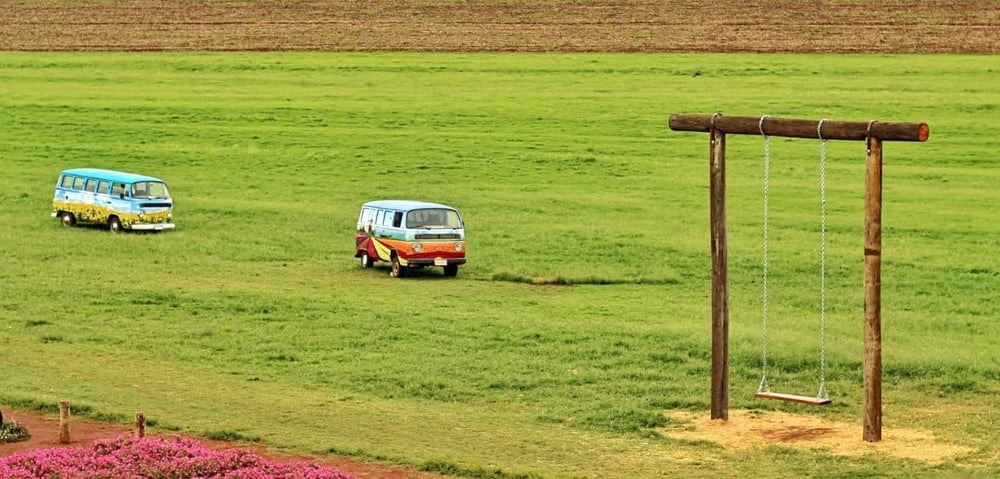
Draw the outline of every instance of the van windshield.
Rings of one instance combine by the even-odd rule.
[[[170,198],[166,185],[161,182],[140,182],[133,184],[133,192],[132,196],[135,198]]]
[[[407,212],[406,223],[406,228],[443,229],[456,229],[462,227],[461,219],[456,211],[447,209],[421,209]]]

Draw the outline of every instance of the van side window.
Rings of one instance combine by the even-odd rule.
[[[110,182],[105,180],[103,180],[99,182],[97,189],[98,192],[104,194],[108,194],[108,191],[110,186]]]
[[[72,188],[73,180],[74,178],[70,176],[63,176],[62,179],[61,183],[61,187],[66,188]]]
[[[84,178],[76,177],[74,180],[73,189],[78,190],[84,190],[84,188],[86,181]]]
[[[391,226],[392,222],[393,215],[391,211],[386,211],[382,216],[382,218],[380,224],[383,226]]]
[[[98,181],[93,179],[91,179],[87,181],[86,190],[89,192],[95,192],[97,191],[97,187]]]
[[[397,228],[401,227],[402,222],[403,214],[402,212],[395,212],[393,216],[393,220],[392,225],[393,226]]]
[[[127,190],[126,189],[126,185],[121,183],[115,183],[112,187],[112,195],[121,197]]]
[[[382,224],[382,221],[386,211],[378,210],[376,215],[375,218],[375,224],[380,225]]]

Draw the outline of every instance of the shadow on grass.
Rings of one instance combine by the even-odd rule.
[[[564,286],[583,285],[620,285],[624,284],[633,285],[649,284],[650,285],[658,285],[679,284],[679,280],[671,278],[608,278],[593,276],[578,278],[574,278],[561,276],[547,277],[530,277],[507,272],[498,272],[491,275],[490,280],[500,282],[509,282],[536,285]]]

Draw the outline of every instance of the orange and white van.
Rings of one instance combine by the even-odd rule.
[[[443,267],[444,275],[453,277],[457,275],[458,267],[466,263],[466,252],[464,223],[458,210],[450,206],[437,203],[407,200],[379,200],[362,204],[357,224],[355,257],[360,259],[362,268],[370,268],[378,261],[390,262],[392,277],[404,277],[409,269],[437,266]]]

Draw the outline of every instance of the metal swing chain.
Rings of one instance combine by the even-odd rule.
[[[826,150],[827,140],[822,137],[822,127],[826,119],[821,119],[817,127],[817,133],[821,142],[819,164],[820,183],[821,229],[820,262],[820,383],[817,398],[827,400],[829,396],[826,389],[825,376],[825,338],[826,306],[826,201]]]
[[[768,238],[769,214],[768,210],[769,198],[770,148],[770,136],[765,134],[763,128],[764,122],[768,115],[760,117],[759,129],[764,139],[763,178],[763,220],[762,275],[762,377],[757,392],[770,392],[770,388],[767,382],[767,336],[768,304],[768,270],[769,266],[768,251]]]

